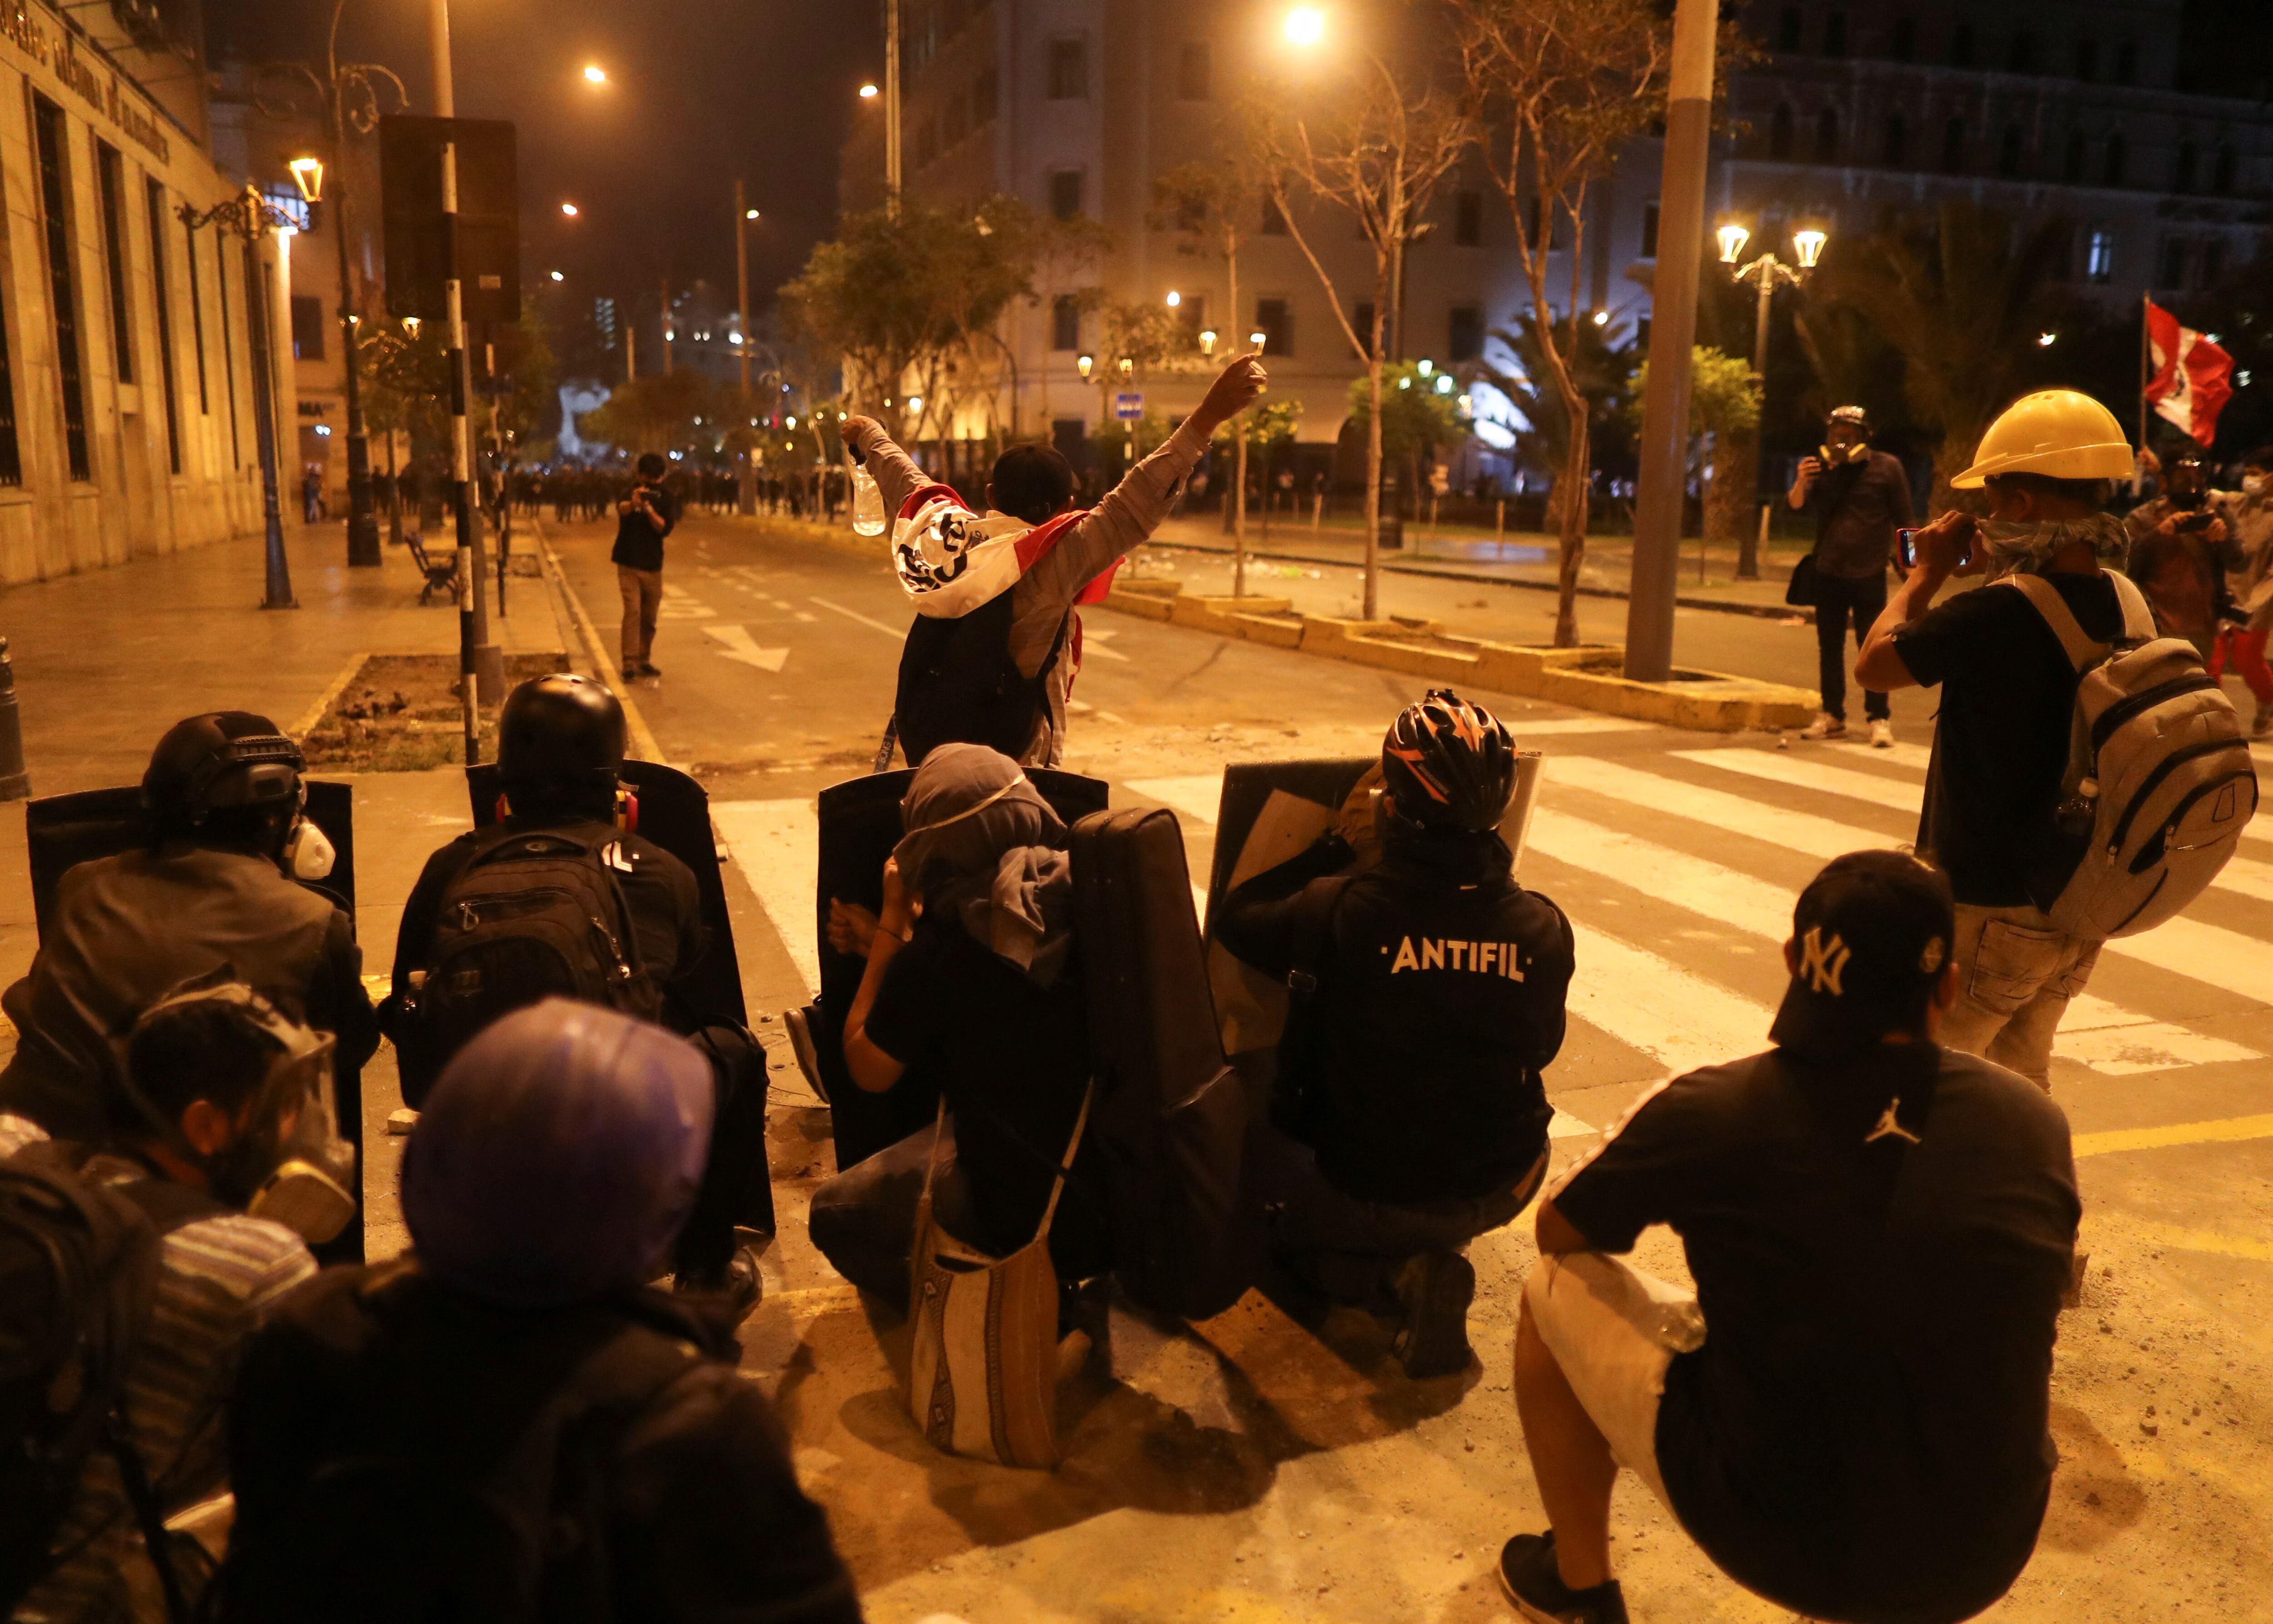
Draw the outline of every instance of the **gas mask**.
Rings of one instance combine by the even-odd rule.
[[[1865,460],[1870,453],[1867,441],[1859,441],[1845,445],[1825,443],[1819,446],[1819,459],[1827,468],[1834,468],[1850,462]]]
[[[252,1215],[281,1223],[313,1245],[331,1239],[344,1228],[356,1209],[355,1149],[339,1135],[334,1104],[334,1038],[292,1021],[226,966],[175,988],[137,1021],[137,1031],[161,1013],[206,1000],[231,1005],[281,1047],[229,1143],[212,1153],[201,1152],[134,1087],[125,1060],[131,1037],[121,1047],[121,1075],[137,1109],[174,1151],[203,1171],[216,1197]]]

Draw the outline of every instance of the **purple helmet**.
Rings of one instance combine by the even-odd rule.
[[[555,1307],[636,1286],[651,1278],[691,1209],[708,1153],[716,1097],[709,1061],[686,1040],[609,1009],[551,998],[498,1020],[451,1059],[431,1092],[405,1152],[401,1180],[401,1206],[419,1260],[432,1275],[476,1297],[518,1307]]]

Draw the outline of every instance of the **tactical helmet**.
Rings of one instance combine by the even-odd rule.
[[[573,790],[611,790],[626,756],[626,721],[620,703],[603,685],[581,675],[555,673],[525,681],[510,692],[499,714],[498,764],[501,779],[508,786]]]
[[[1507,727],[1488,711],[1446,689],[1435,689],[1397,717],[1384,741],[1382,757],[1384,780],[1399,815],[1420,825],[1482,831],[1494,828],[1505,812],[1515,789],[1518,764],[1516,745]]]
[[[237,710],[191,715],[170,728],[156,745],[141,785],[142,803],[161,826],[198,827],[215,812],[248,808],[297,808],[305,760],[300,748],[266,717]]]

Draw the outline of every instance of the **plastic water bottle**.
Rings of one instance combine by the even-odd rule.
[[[856,460],[851,468],[853,503],[852,526],[856,533],[864,536],[881,535],[887,528],[887,518],[879,484],[861,462]]]

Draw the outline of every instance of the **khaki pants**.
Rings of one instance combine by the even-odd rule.
[[[634,668],[647,662],[651,653],[662,591],[661,570],[643,571],[619,565],[618,573],[623,607],[621,650],[626,676],[635,674]]]
[[[2030,905],[1997,908],[1958,904],[1954,956],[1960,967],[1959,998],[1942,1022],[1941,1041],[1946,1046],[1982,1056],[2049,1089],[2049,1065],[2056,1033],[2071,999],[2084,991],[2100,949],[2101,942],[2071,936],[2056,929],[2044,913]]]

